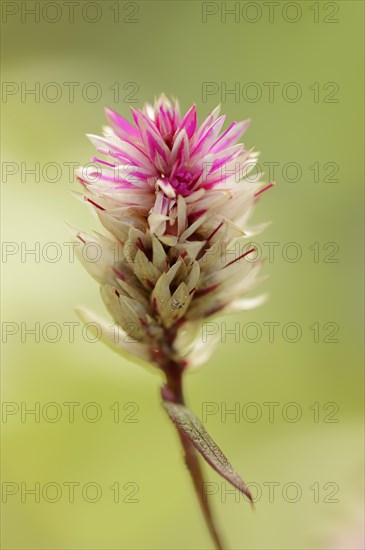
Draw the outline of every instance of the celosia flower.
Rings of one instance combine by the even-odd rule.
[[[199,127],[195,105],[181,118],[177,101],[172,103],[162,95],[153,106],[147,104],[142,110],[132,109],[134,125],[113,111],[105,110],[111,127],[105,128],[104,137],[89,136],[103,159],[94,156],[95,169],[81,169],[78,177],[84,188],[83,200],[89,201],[109,235],[76,233],[76,238],[85,245],[93,243],[102,251],[95,262],[86,261],[82,253],[79,257],[93,277],[100,283],[103,300],[116,325],[98,319],[89,312],[81,310],[84,321],[98,322],[106,342],[130,359],[153,365],[162,371],[167,381],[161,392],[165,408],[178,429],[203,510],[217,546],[221,545],[207,504],[202,497],[202,490],[194,448],[223,476],[250,498],[244,483],[205,431],[198,419],[185,407],[182,392],[182,373],[206,361],[214,351],[214,345],[202,341],[201,332],[202,323],[215,314],[251,308],[261,302],[262,298],[248,299],[243,296],[257,286],[260,263],[254,261],[254,250],[249,244],[249,238],[265,227],[249,228],[247,224],[250,212],[259,194],[273,184],[264,187],[258,177],[248,180],[248,175],[255,165],[258,154],[237,143],[250,121],[234,122],[222,133],[225,117],[220,115],[217,107]]]

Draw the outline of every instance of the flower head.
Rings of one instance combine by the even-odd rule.
[[[254,251],[248,240],[256,231],[247,227],[248,214],[262,189],[262,182],[247,180],[248,172],[255,167],[257,154],[237,142],[248,126],[248,121],[234,122],[222,133],[225,116],[219,116],[219,106],[198,126],[195,104],[181,117],[177,101],[171,102],[163,94],[153,106],[146,104],[142,110],[132,109],[134,125],[111,110],[106,111],[110,126],[105,128],[104,137],[89,136],[100,154],[108,160],[94,157],[95,169],[79,170],[79,179],[85,190],[83,197],[92,205],[110,236],[91,236],[77,231],[76,237],[84,243],[95,242],[103,252],[95,263],[82,261],[102,287],[102,297],[120,332],[116,343],[120,351],[129,352],[162,368],[171,360],[184,367],[198,365],[208,358],[215,346],[205,345],[198,333],[202,322],[215,313],[251,307],[258,302],[241,299],[242,295],[256,287],[260,263],[254,261]],[[104,327],[105,337],[112,338],[110,332]],[[126,342],[125,332],[134,339]]]
[[[249,491],[226,457],[210,437],[197,417],[185,406],[182,387],[182,376],[185,370],[206,361],[215,350],[211,339],[208,343],[202,336],[202,323],[213,314],[255,307],[263,298],[247,299],[244,295],[258,285],[260,262],[255,261],[255,250],[248,240],[265,225],[249,229],[247,219],[258,195],[273,184],[263,187],[257,178],[248,180],[248,174],[255,165],[258,154],[237,143],[248,126],[248,121],[234,122],[223,132],[224,116],[219,117],[219,108],[215,109],[199,127],[195,104],[181,118],[177,101],[171,102],[162,94],[153,107],[147,104],[142,110],[132,109],[134,125],[116,113],[106,110],[110,126],[105,128],[104,137],[89,136],[104,159],[93,157],[96,168],[79,170],[79,179],[85,189],[82,198],[92,206],[109,236],[76,231],[75,236],[84,246],[94,244],[100,252],[93,263],[81,252],[80,259],[91,274],[101,285],[102,298],[115,323],[100,321],[91,313],[82,311],[81,316],[87,321],[97,322],[106,342],[130,358],[154,365],[164,373],[167,382],[162,389],[163,406],[179,432],[188,466],[208,525],[217,548],[223,548],[208,505],[202,493],[202,476],[196,450],[224,478],[251,500]]]

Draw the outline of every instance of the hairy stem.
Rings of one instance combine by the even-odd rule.
[[[198,454],[194,446],[186,436],[178,430],[178,432],[183,449],[185,462],[191,476],[196,494],[208,528],[217,550],[224,550],[224,548],[221,537],[218,532],[213,514],[206,497],[204,493],[204,478]],[[167,379],[167,383],[162,389],[162,396],[164,400],[184,405],[184,400],[182,384],[182,371],[177,365],[173,365],[174,368],[165,369]]]

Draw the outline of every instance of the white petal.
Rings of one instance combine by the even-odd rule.
[[[101,340],[113,350],[122,356],[128,361],[143,367],[149,371],[155,373],[160,373],[159,369],[149,362],[149,354],[147,349],[143,344],[136,342],[119,327],[111,322],[101,318],[86,308],[80,307],[76,311],[81,320],[86,324],[91,323],[87,330],[93,330],[97,336],[101,332]]]

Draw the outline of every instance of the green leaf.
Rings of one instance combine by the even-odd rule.
[[[193,412],[183,405],[174,403],[167,401],[163,401],[163,405],[169,416],[179,431],[181,433],[189,439],[196,449],[209,464],[218,473],[248,498],[252,503],[252,497],[244,482],[223,453],[209,435],[200,421]]]

